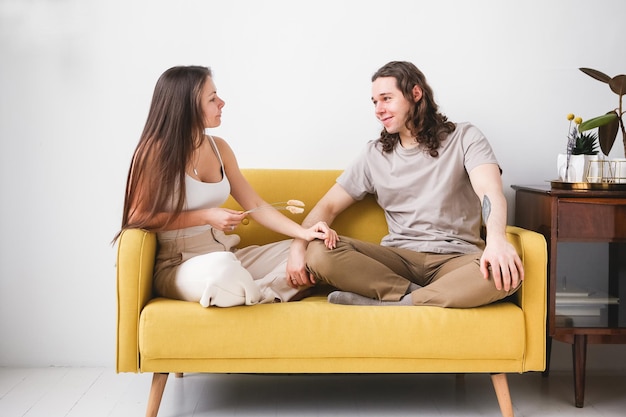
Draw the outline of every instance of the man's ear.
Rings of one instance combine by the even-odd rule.
[[[417,85],[415,85],[412,90],[414,102],[418,103],[417,102],[422,98],[423,93],[421,87]]]

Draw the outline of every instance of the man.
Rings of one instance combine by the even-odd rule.
[[[321,242],[294,241],[291,246],[287,270],[291,286],[310,286],[321,280],[339,289],[329,295],[329,302],[340,304],[367,305],[428,305],[462,308],[484,305],[506,297],[518,289],[524,276],[522,263],[514,248],[506,239],[506,200],[503,194],[500,168],[490,145],[482,133],[470,123],[452,123],[439,111],[431,89],[421,71],[411,63],[394,61],[380,68],[372,77],[372,98],[377,119],[384,125],[380,138],[369,142],[358,158],[344,171],[335,184],[317,204],[303,222],[304,228],[323,220],[330,225],[337,215],[367,194],[375,194],[378,203],[384,210],[389,230],[380,245],[343,237],[336,239],[331,235],[330,250]],[[486,242],[480,237],[481,220],[487,232]]]

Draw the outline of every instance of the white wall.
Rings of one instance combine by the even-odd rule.
[[[622,0],[427,1],[409,0],[222,1],[108,0],[0,0],[0,365],[113,365],[115,352],[115,250],[109,243],[120,223],[124,184],[130,158],[144,123],[154,83],[163,70],[178,64],[211,65],[219,92],[226,102],[222,126],[214,132],[227,139],[236,151],[241,167],[344,168],[367,140],[375,138],[379,130],[370,100],[370,76],[381,64],[398,59],[412,61],[425,71],[443,111],[454,121],[473,121],[489,136],[501,163],[507,196],[513,205],[513,183],[540,183],[556,177],[556,154],[564,150],[569,112],[589,118],[617,106],[616,96],[605,86],[577,70],[584,65],[614,75],[626,72],[626,57],[623,46],[626,3]],[[591,346],[589,367],[616,366],[606,356],[624,357],[625,346]],[[554,365],[570,369],[569,347],[560,346]],[[613,152],[622,156],[620,143]]]

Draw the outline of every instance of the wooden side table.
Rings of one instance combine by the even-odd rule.
[[[538,232],[544,235],[548,244],[548,311],[547,366],[545,376],[549,373],[551,343],[552,339],[571,344],[573,357],[576,407],[583,407],[584,403],[586,356],[587,344],[626,343],[626,286],[626,190],[573,190],[553,189],[549,183],[545,185],[513,185],[512,189],[516,190],[515,209],[515,225]],[[568,315],[565,309],[557,310],[557,303],[562,306],[565,299],[562,293],[557,294],[557,242],[608,242],[609,254],[608,277],[597,277],[593,279],[608,279],[608,293],[603,299],[604,303],[595,305],[603,314],[589,320],[578,322]],[[580,292],[578,295],[587,298],[579,303],[592,303],[596,301]]]

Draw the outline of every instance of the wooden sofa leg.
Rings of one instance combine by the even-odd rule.
[[[179,373],[175,373],[175,377],[177,378],[181,378],[183,377],[183,373],[181,372]]]
[[[146,413],[146,417],[156,417],[158,413],[160,405],[164,390],[167,380],[169,373],[154,373],[148,401]]]
[[[492,381],[498,402],[500,407],[501,413],[503,417],[512,417],[514,416],[511,398],[506,374],[502,373],[498,374],[491,374]]]

